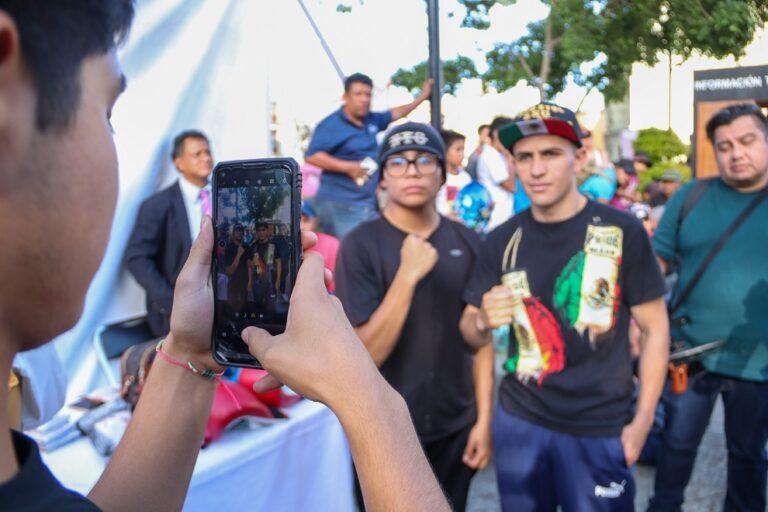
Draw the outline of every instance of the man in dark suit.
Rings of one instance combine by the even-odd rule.
[[[210,214],[211,201],[209,179],[213,166],[213,162],[208,139],[201,131],[189,130],[181,133],[174,139],[172,161],[181,175],[177,182],[147,198],[142,204],[126,250],[125,259],[127,267],[136,280],[146,290],[146,306],[149,325],[154,336],[162,336],[168,333],[174,287],[176,279],[189,253],[192,241],[198,229],[204,212]]]

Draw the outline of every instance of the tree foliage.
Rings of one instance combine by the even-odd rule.
[[[462,21],[462,27],[484,30],[490,27],[489,12],[492,7],[497,4],[504,5],[512,4],[516,0],[458,0],[466,9],[466,14]]]
[[[641,173],[639,186],[640,190],[644,190],[648,183],[661,177],[669,169],[674,169],[680,172],[685,183],[691,179],[691,168],[683,162],[687,159],[690,147],[682,142],[672,130],[655,128],[646,128],[638,132],[638,136],[633,145],[636,151],[643,151],[649,155],[653,163],[651,168]]]
[[[733,55],[740,58],[758,28],[768,23],[768,3],[764,0],[540,0],[550,8],[547,18],[529,23],[527,34],[513,41],[500,41],[487,53],[488,70],[482,77],[485,83],[500,91],[513,87],[521,81],[539,89],[542,100],[549,98],[563,90],[569,77],[584,88],[600,90],[609,100],[622,98],[627,90],[629,72],[634,61],[655,65],[662,55],[675,55],[687,59],[695,52],[717,58]],[[518,0],[457,0],[466,10],[461,26],[486,30],[490,25],[489,12],[494,5],[514,5]],[[446,91],[454,92],[459,80],[476,76],[471,73],[445,74]],[[424,75],[427,66],[423,63],[409,70],[398,70],[398,82],[406,83],[410,73]]]
[[[480,77],[477,71],[473,61],[467,57],[463,56],[459,56],[451,60],[446,60],[442,62],[443,84],[441,92],[444,94],[455,94],[457,88],[464,79]],[[410,69],[399,69],[391,78],[393,84],[404,87],[413,93],[420,91],[423,84],[427,77],[427,62],[424,61]]]
[[[635,150],[644,152],[648,154],[655,166],[658,163],[666,163],[674,161],[680,161],[687,157],[689,150],[689,146],[683,143],[677,135],[671,130],[664,130],[657,128],[646,128],[638,132],[638,136],[633,145]]]

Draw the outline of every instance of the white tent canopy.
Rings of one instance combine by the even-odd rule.
[[[69,378],[68,399],[107,383],[98,368],[90,339],[99,325],[144,314],[143,291],[122,267],[123,254],[140,204],[145,197],[176,179],[176,172],[170,161],[171,139],[183,129],[199,128],[211,138],[215,160],[223,160],[269,156],[270,141],[269,118],[270,110],[267,79],[268,19],[258,12],[261,2],[234,0],[146,0],[138,2],[134,28],[126,45],[121,51],[121,60],[129,87],[118,103],[112,116],[120,166],[120,192],[110,240],[104,260],[88,292],[84,312],[78,324],[55,341]]]

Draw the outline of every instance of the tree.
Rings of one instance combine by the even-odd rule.
[[[633,145],[636,151],[646,152],[654,163],[676,161],[682,161],[687,157],[689,149],[672,130],[664,130],[657,128],[647,128],[639,131],[638,136]]]
[[[489,85],[500,91],[513,87],[521,81],[539,89],[541,99],[545,100],[562,91],[569,77],[584,88],[600,90],[609,101],[625,96],[632,64],[638,62],[655,65],[663,55],[675,55],[686,59],[696,52],[718,58],[730,55],[741,56],[757,29],[768,22],[768,3],[763,0],[542,0],[550,9],[547,17],[529,24],[527,34],[514,41],[497,43],[486,57],[490,69],[482,76],[485,85]],[[490,26],[489,11],[495,4],[514,5],[517,0],[457,0],[466,10],[461,26],[483,30]],[[453,91],[464,76],[457,74],[455,83],[444,77],[449,90]],[[402,78],[418,70],[398,70]]]
[[[594,60],[599,56],[592,41],[594,36],[600,32],[600,18],[596,16],[588,2],[581,0],[550,0],[550,14],[544,19],[533,22],[528,25],[528,34],[510,43],[499,43],[487,54],[488,70],[483,76],[485,82],[500,91],[513,87],[522,80],[538,89],[542,101],[563,90],[568,76],[572,75],[578,84],[605,89],[607,85],[599,80],[593,81],[591,75],[582,72],[581,65]]]
[[[683,143],[677,135],[670,129],[664,130],[657,128],[646,128],[638,132],[638,137],[633,143],[635,150],[647,153],[653,162],[653,167],[640,174],[640,189],[643,191],[648,182],[659,178],[669,169],[675,169],[681,172],[684,181],[689,181],[691,174],[690,168],[682,163],[687,157],[689,150],[689,146]]]
[[[250,213],[254,217],[245,222],[266,222],[275,217],[279,209],[283,205],[285,197],[289,193],[282,187],[277,185],[269,187],[253,187],[246,189],[247,193],[247,200],[248,208],[244,210]]]
[[[457,58],[442,62],[443,74],[443,84],[441,92],[444,94],[455,94],[457,86],[465,79],[480,77],[477,71],[473,61],[467,57],[463,56],[458,56]],[[399,69],[391,78],[393,84],[404,87],[413,93],[420,91],[427,77],[427,62],[423,61],[415,66],[411,69]]]

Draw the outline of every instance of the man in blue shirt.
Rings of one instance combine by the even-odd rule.
[[[723,397],[726,445],[728,450],[728,479],[724,510],[766,510],[766,477],[768,465],[765,447],[768,440],[768,280],[768,201],[764,197],[709,264],[696,285],[675,311],[675,317],[687,320],[673,332],[673,338],[694,346],[725,339],[725,346],[701,360],[705,370],[689,376],[688,389],[680,394],[665,393],[666,422],[655,478],[655,493],[650,503],[649,511],[680,510],[699,444],[706,429],[718,395]],[[653,238],[654,247],[664,267],[671,262],[679,261],[679,279],[671,300],[675,303],[713,247],[738,216],[762,194],[768,194],[768,121],[757,105],[728,106],[715,114],[706,127],[707,135],[713,146],[719,172],[681,223],[679,217],[687,196],[697,186],[695,181],[683,187],[670,200]]]
[[[385,129],[391,122],[406,116],[431,96],[432,79],[425,81],[421,94],[410,103],[394,107],[384,112],[370,112],[373,84],[369,76],[356,72],[345,79],[344,85],[343,106],[322,120],[315,129],[309,146],[305,154],[305,161],[324,170],[315,200],[315,209],[324,232],[341,239],[346,233],[371,216],[376,210],[376,190],[380,175],[375,162],[378,149],[376,134]]]

